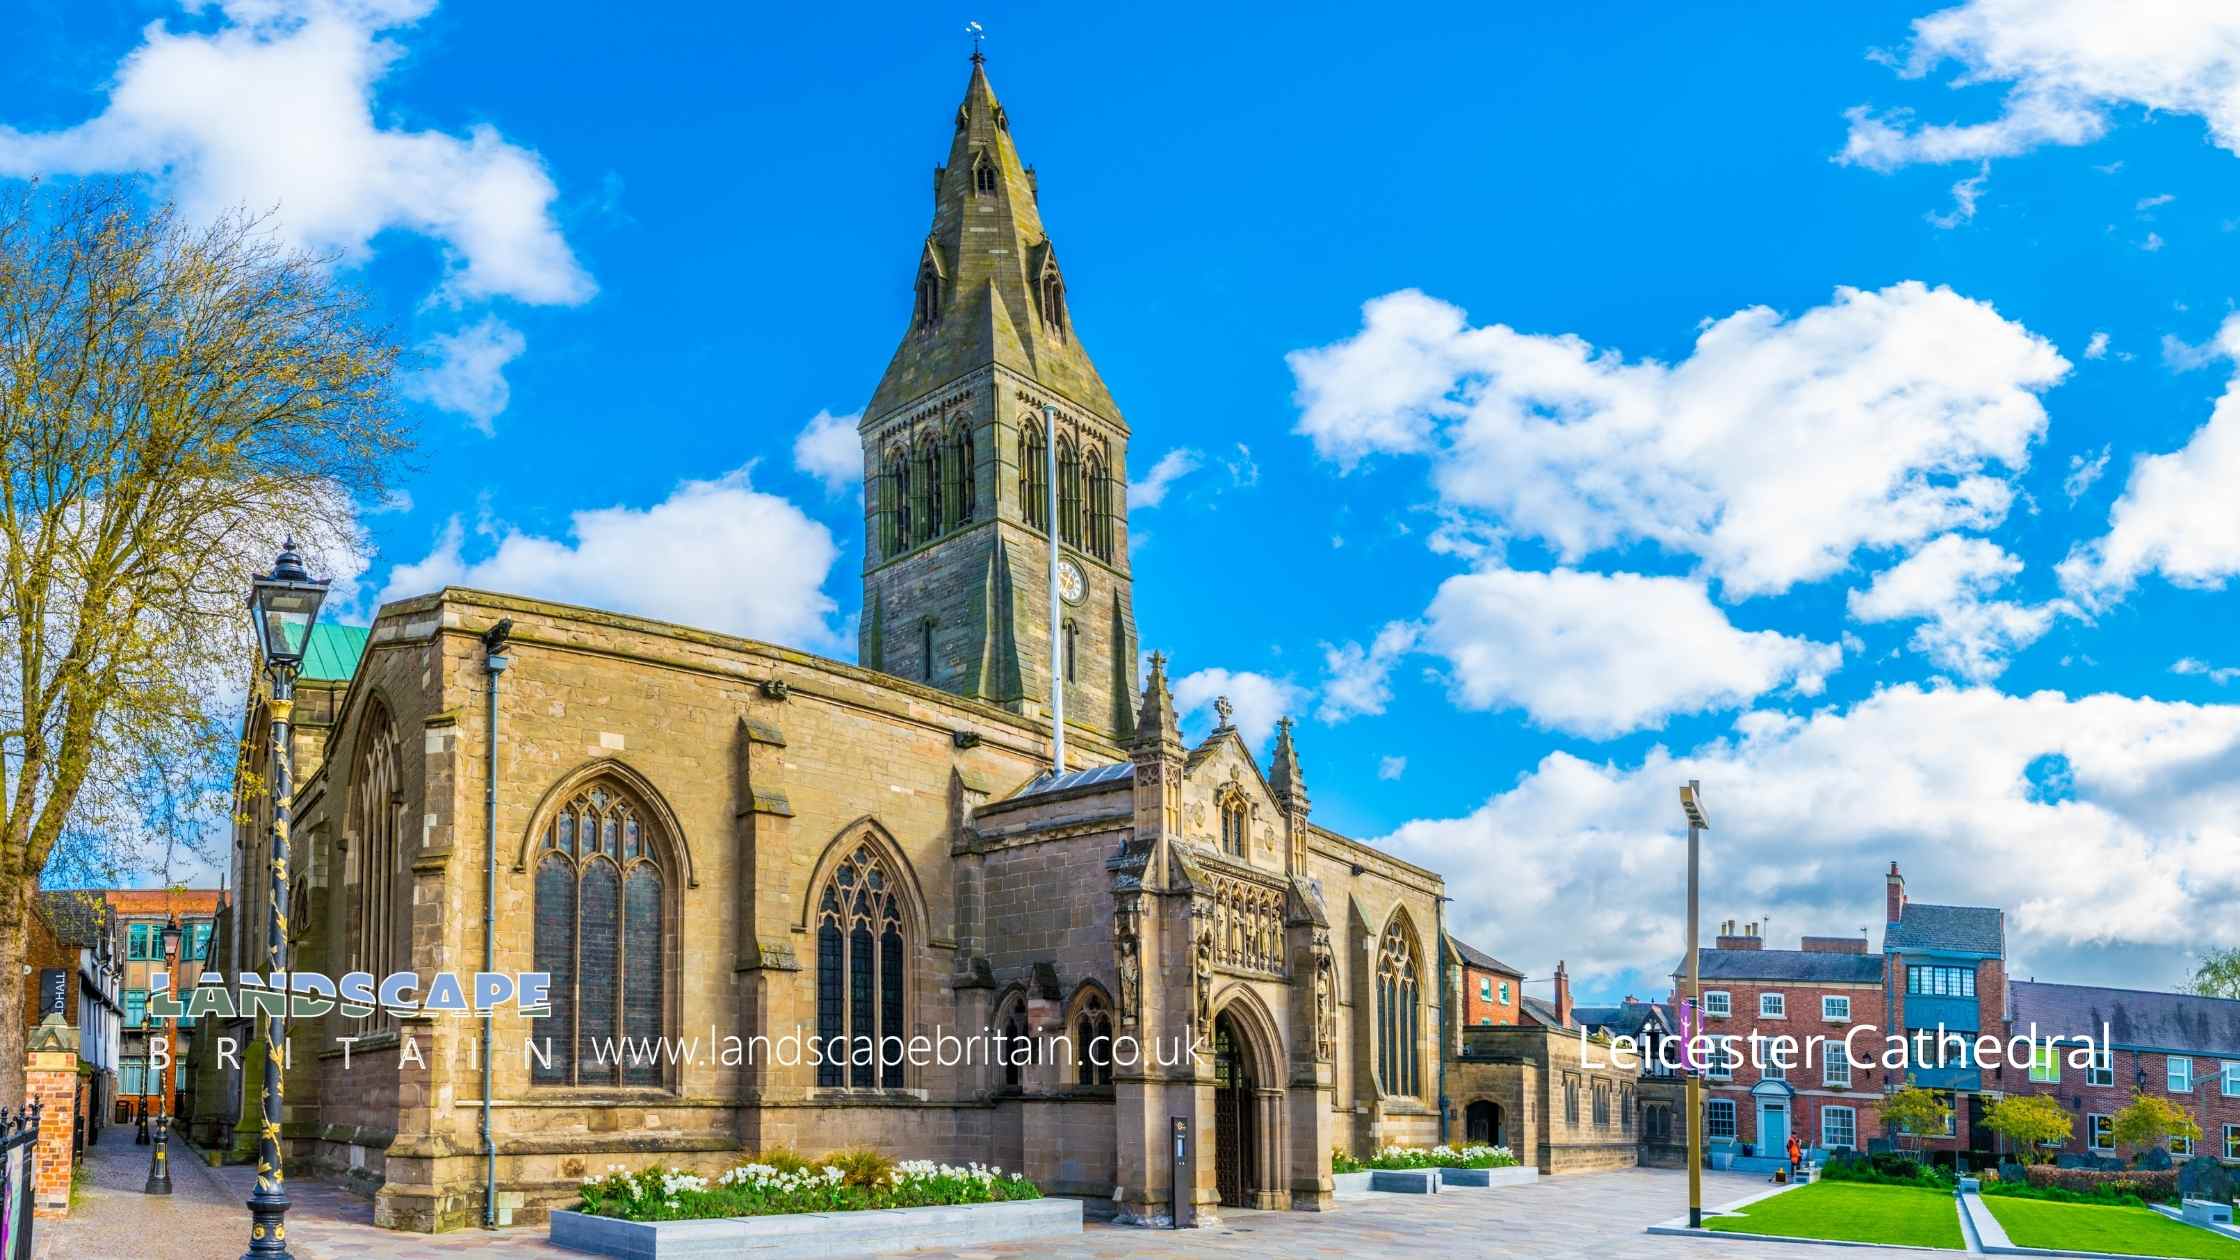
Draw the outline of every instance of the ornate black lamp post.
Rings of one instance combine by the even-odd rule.
[[[271,685],[271,733],[270,774],[272,818],[269,870],[268,977],[287,972],[288,852],[292,760],[289,735],[293,684],[329,583],[312,580],[289,539],[284,545],[270,575],[254,579],[248,603]],[[288,1256],[284,1220],[288,1207],[280,1147],[286,1030],[285,993],[265,1012],[261,1126],[256,1187],[247,1203],[252,1215],[251,1242],[243,1260],[282,1260]]]
[[[157,1092],[162,1100],[162,1109],[157,1119],[150,1167],[143,1193],[154,1195],[171,1195],[173,1188],[167,1160],[167,1137],[173,1109],[178,1050],[176,1019],[166,1019],[164,1059],[162,1088]],[[177,918],[174,914],[160,933],[167,972],[168,991],[176,995],[178,988],[177,966],[181,933]]]

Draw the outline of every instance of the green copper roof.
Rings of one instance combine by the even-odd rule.
[[[298,678],[309,681],[347,681],[352,677],[367,642],[369,627],[321,623],[314,625]]]

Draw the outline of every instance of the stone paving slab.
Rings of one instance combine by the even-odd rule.
[[[1676,1169],[1561,1176],[1491,1193],[1371,1196],[1323,1213],[1230,1211],[1219,1228],[1161,1232],[1089,1222],[1080,1236],[907,1253],[916,1260],[1131,1260],[1137,1257],[1280,1257],[1284,1260],[1481,1257],[1545,1260],[1556,1256],[1591,1255],[1600,1260],[1828,1260],[1832,1253],[1816,1245],[1650,1235],[1644,1229],[1685,1209],[1686,1177]],[[117,1260],[122,1256],[169,1260],[237,1260],[247,1243],[245,1200],[254,1178],[248,1167],[205,1168],[179,1151],[173,1161],[178,1192],[168,1206],[150,1206],[138,1193],[147,1157],[124,1130],[110,1131],[122,1141],[96,1162],[98,1193],[77,1220],[41,1223],[39,1260]],[[376,1229],[368,1200],[316,1179],[290,1179],[289,1243],[299,1260],[582,1260],[581,1254],[550,1246],[543,1226],[423,1235]],[[1755,1176],[1706,1173],[1705,1202],[1721,1208],[1768,1188]]]

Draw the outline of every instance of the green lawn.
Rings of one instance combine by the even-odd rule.
[[[1737,1215],[1706,1219],[1708,1230],[1964,1250],[1955,1197],[1948,1191],[1840,1182],[1818,1182],[1748,1205]]]
[[[1998,1196],[1983,1196],[1983,1200],[2017,1246],[2094,1251],[2136,1255],[2183,1257],[2193,1260],[2240,1260],[2240,1243],[2168,1218],[2147,1208],[2071,1204]]]

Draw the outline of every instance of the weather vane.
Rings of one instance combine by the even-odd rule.
[[[974,57],[978,60],[982,55],[982,46],[985,36],[985,31],[983,25],[976,21],[969,21],[965,29],[974,41]]]

